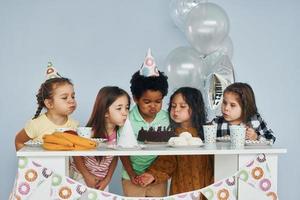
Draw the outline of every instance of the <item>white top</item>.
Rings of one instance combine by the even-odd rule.
[[[261,153],[274,154],[279,154],[288,152],[285,148],[281,148],[274,145],[272,146],[268,145],[260,146],[246,146],[241,149],[235,149],[227,142],[219,142],[214,145],[205,145],[198,147],[190,147],[192,146],[184,147],[172,147],[165,144],[151,144],[143,145],[142,148],[117,148],[113,149],[109,148],[104,144],[100,144],[97,148],[93,150],[77,151],[49,151],[45,150],[41,147],[34,147],[26,146],[21,149],[17,152],[17,157],[24,156],[35,156],[39,157],[60,156],[106,156],[108,155],[113,156],[136,155],[219,155],[246,154],[257,154]]]

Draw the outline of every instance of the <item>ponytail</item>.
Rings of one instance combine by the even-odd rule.
[[[44,106],[43,105],[39,105],[33,118],[31,119],[33,119],[37,118],[40,114]]]
[[[45,106],[44,101],[46,99],[51,99],[53,95],[53,93],[54,85],[58,85],[67,84],[73,85],[70,79],[61,77],[57,77],[59,78],[54,78],[46,80],[44,83],[42,83],[40,87],[36,96],[38,107],[34,116],[32,119],[33,119],[37,118],[40,114],[42,110]]]

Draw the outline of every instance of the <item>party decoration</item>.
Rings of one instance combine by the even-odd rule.
[[[17,199],[23,200],[27,199],[35,192],[37,188],[45,182],[45,180],[52,176],[53,173],[52,170],[42,166],[34,161],[25,157],[20,157],[18,163],[18,173],[13,194],[14,198]]]
[[[48,62],[46,74],[46,80],[54,78],[60,78],[61,76],[54,67],[52,63],[53,62]]]
[[[169,7],[170,15],[173,21],[180,30],[184,32],[186,18],[189,12],[200,3],[204,1],[205,0],[171,0],[170,3]]]
[[[176,89],[180,87],[187,86],[194,87],[202,90],[204,86],[205,73],[204,64],[197,51],[192,48],[188,47],[178,47],[169,53],[166,59],[165,63],[166,69],[165,71],[168,77],[168,81],[171,88],[171,91]]]
[[[207,110],[208,108],[208,119],[212,119],[216,116],[221,115],[221,104],[223,97],[223,92],[227,86],[234,82],[234,77],[233,66],[228,56],[224,55],[216,61],[214,61],[204,58],[205,65],[208,66],[213,63],[214,65],[215,66],[206,67],[205,75],[206,75],[205,79],[203,79],[204,83],[205,96],[204,99],[206,101],[206,105],[208,105]]]
[[[236,177],[232,176],[233,177],[226,178],[202,189],[200,190],[203,195],[209,200],[219,199],[220,200],[236,200],[237,193],[236,188],[237,188]]]
[[[207,66],[214,66],[218,60],[220,60],[222,56],[227,55],[230,60],[233,56],[233,44],[231,39],[230,36],[227,36],[220,45],[219,49],[207,55],[202,59],[204,59]]]
[[[262,199],[277,200],[278,198],[276,193],[273,189],[272,179],[266,156],[265,154],[259,154],[253,159],[247,162],[245,166],[243,167],[233,175],[219,181],[201,189],[165,197],[145,197],[141,198],[137,197],[126,197],[103,191],[90,188],[68,177],[61,175],[50,170],[31,159],[20,157],[19,162],[18,172],[14,189],[10,199],[26,200],[29,199],[39,199],[43,196],[43,199],[67,199],[90,200],[142,200],[198,200],[201,193],[209,200],[220,199],[232,200],[239,199]]]
[[[55,173],[52,177],[52,183],[50,191],[50,195],[51,199],[79,199],[87,190],[87,186],[83,185],[68,177],[59,175]]]
[[[267,162],[266,155],[264,154],[259,154],[256,158],[248,162],[245,167],[241,168],[241,169],[236,175],[237,177],[249,185],[265,194],[265,196],[269,196],[271,200],[277,200],[277,195],[274,191],[273,185],[272,182],[271,172]]]
[[[146,77],[155,76],[159,76],[159,74],[158,70],[156,66],[155,60],[151,53],[151,49],[149,48],[143,64],[139,72],[140,74],[141,75]]]
[[[186,19],[185,26],[185,34],[189,42],[200,54],[207,55],[215,51],[220,48],[223,41],[227,36],[229,31],[229,19],[225,11],[221,7],[216,4],[212,3],[200,3],[190,11]]]
[[[264,200],[270,200],[270,198],[261,191],[260,191],[257,189],[256,189],[250,185],[241,180],[239,180],[238,194],[238,198],[244,200],[251,200],[255,199]],[[250,193],[251,195],[248,194]]]
[[[127,118],[123,127],[120,129],[119,134],[118,140],[117,142],[118,146],[120,146],[124,148],[128,148],[137,147],[138,145],[137,140],[135,136],[129,119]]]

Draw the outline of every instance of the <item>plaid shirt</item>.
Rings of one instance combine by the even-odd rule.
[[[266,123],[261,117],[259,113],[258,113],[251,117],[250,121],[246,123],[246,124],[254,129],[258,135],[258,137],[262,137],[261,136],[269,140],[273,140],[274,143],[276,139],[273,135],[273,131],[272,130],[267,128],[267,124]],[[230,135],[229,124],[222,116],[220,116],[213,119],[213,122],[217,124],[217,137],[221,137],[226,135]]]

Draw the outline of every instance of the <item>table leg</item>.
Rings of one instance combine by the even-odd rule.
[[[215,161],[214,166],[215,164],[214,173],[214,178],[215,182],[216,182],[222,179],[229,177],[233,175],[237,172],[238,168],[238,155],[215,155]]]

